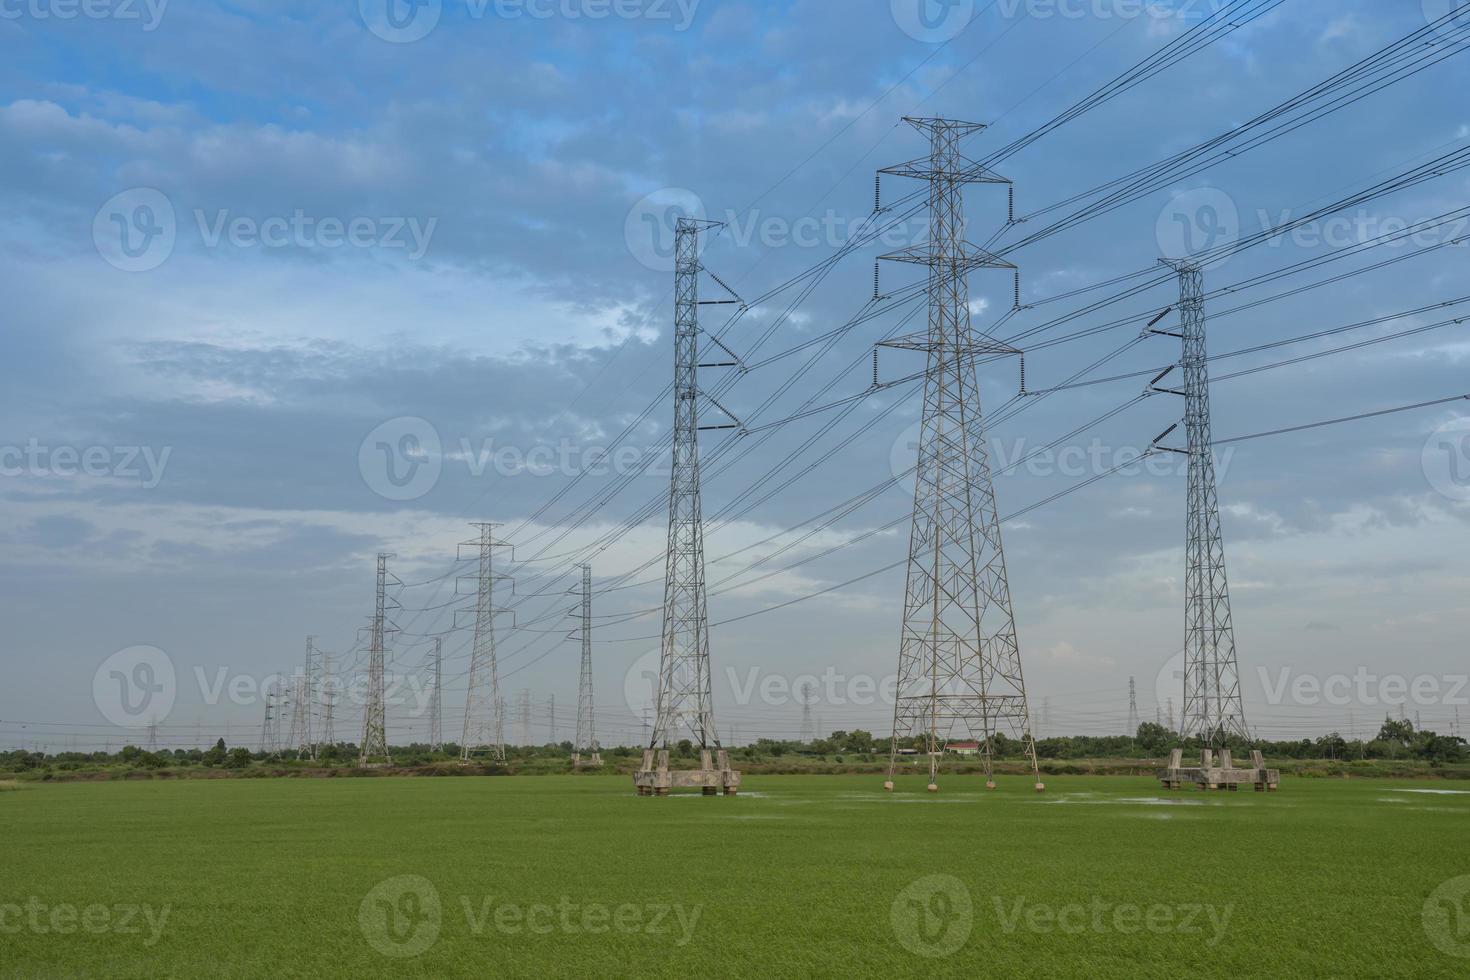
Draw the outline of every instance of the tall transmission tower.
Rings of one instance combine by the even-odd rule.
[[[808,683],[803,686],[802,697],[803,710],[802,715],[801,741],[808,745],[814,741],[816,737],[811,714],[812,694],[812,685]]]
[[[320,652],[315,649],[315,637],[309,634],[306,639],[305,674],[305,715],[304,726],[305,742],[309,749],[310,759],[317,760],[319,746],[316,719],[316,711],[319,704],[320,692],[318,681],[320,670]]]
[[[993,787],[992,738],[1002,722],[1021,740],[1039,792],[1041,788],[986,439],[975,361],[979,356],[1021,353],[972,329],[967,275],[974,269],[1015,270],[1015,266],[965,240],[963,187],[971,183],[1007,185],[1011,182],[966,158],[958,147],[963,138],[985,127],[947,119],[905,117],[905,121],[929,138],[929,156],[879,172],[929,182],[929,242],[881,256],[888,260],[928,267],[928,331],[888,342],[882,346],[926,352],[927,363],[898,670],[889,778],[884,787],[891,791],[901,745],[920,735],[929,757],[929,791],[936,791],[942,744],[957,735],[980,740],[988,787]]]
[[[285,741],[280,748],[284,751],[296,749],[299,753],[304,727],[302,715],[303,703],[301,696],[301,678],[299,674],[295,674],[289,680],[287,687],[287,699],[290,706],[290,718],[288,731]]]
[[[299,759],[309,758],[311,751],[308,719],[310,714],[307,694],[308,686],[306,675],[302,674],[293,679],[292,703],[293,707],[292,728],[295,734],[290,743],[290,747],[296,751]]]
[[[322,743],[331,746],[336,744],[334,720],[337,681],[334,669],[334,656],[329,653],[324,656],[322,709],[323,715],[321,739]]]
[[[531,725],[531,709],[532,693],[530,689],[522,689],[519,693],[518,706],[520,745],[525,746],[532,746]]]
[[[478,541],[460,546],[477,548],[476,599],[474,633],[465,716],[461,744],[461,762],[468,763],[476,752],[489,748],[493,762],[505,762],[504,715],[500,691],[496,650],[495,616],[506,611],[494,605],[494,586],[497,578],[506,579],[494,573],[494,548],[510,546],[494,537],[494,530],[501,525],[483,522],[472,525],[480,531]]]
[[[263,755],[269,755],[274,753],[274,720],[273,716],[274,702],[274,687],[267,686],[263,691],[264,713],[260,737],[259,750]]]
[[[603,765],[596,737],[592,666],[592,607],[591,564],[582,564],[581,600],[581,625],[580,630],[581,652],[578,698],[577,727],[573,758],[574,767],[594,767]]]
[[[1155,440],[1155,447],[1187,455],[1188,464],[1186,570],[1186,627],[1183,704],[1179,730],[1182,738],[1196,737],[1218,748],[1230,737],[1250,740],[1243,709],[1218,503],[1212,440],[1202,268],[1194,261],[1165,259],[1160,261],[1178,272],[1180,324],[1179,332],[1149,328],[1150,333],[1178,337],[1182,346],[1183,389],[1160,388],[1158,383],[1173,370],[1154,378],[1150,391],[1184,396],[1187,449],[1177,450],[1158,444],[1173,428]]]
[[[435,637],[432,658],[432,686],[428,709],[429,713],[429,738],[431,751],[437,751],[443,748],[441,699],[442,695],[442,637]]]
[[[738,365],[738,359],[701,365],[699,354],[699,306],[714,304],[744,305],[740,298],[714,274],[712,278],[732,299],[699,300],[700,273],[705,270],[700,259],[700,233],[720,226],[717,222],[680,218],[676,225],[675,282],[675,407],[660,665],[654,725],[634,779],[639,795],[667,795],[674,786],[699,786],[705,795],[736,793],[740,775],[729,768],[728,755],[720,744],[714,720],[709,649],[698,435],[701,430],[740,428],[739,422],[698,387],[698,368]],[[670,771],[668,747],[686,731],[701,756],[698,770]],[[701,396],[730,419],[728,423],[702,426],[699,421]]]
[[[1129,683],[1128,733],[1131,737],[1136,734],[1140,725],[1140,721],[1137,702],[1135,677],[1129,676]]]
[[[555,746],[558,742],[557,735],[555,707],[555,697],[552,693],[548,698],[549,740],[549,744]]]
[[[386,593],[389,576],[386,565],[392,555],[380,553],[377,557],[375,608],[371,626],[368,691],[364,715],[364,729],[358,765],[392,764],[387,739],[385,700],[385,635],[392,629],[386,616],[389,604]]]

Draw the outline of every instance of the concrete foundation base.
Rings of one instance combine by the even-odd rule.
[[[673,788],[700,788],[703,796],[737,795],[742,774],[729,768],[728,753],[722,749],[715,753],[706,749],[701,751],[701,767],[693,770],[672,770],[669,765],[668,750],[644,750],[641,768],[632,775],[638,795],[667,796]]]

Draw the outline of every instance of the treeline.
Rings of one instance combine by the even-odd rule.
[[[116,752],[54,753],[18,750],[0,754],[0,773],[71,772],[118,768],[147,770],[194,767],[244,770],[256,765],[295,767],[336,767],[356,765],[359,748],[350,742],[318,746],[315,756],[295,750],[263,752],[240,746],[231,748],[220,738],[212,748],[151,751],[128,744]],[[1269,759],[1342,761],[1358,759],[1453,764],[1470,760],[1465,739],[1416,728],[1410,720],[1386,718],[1375,739],[1350,741],[1336,731],[1312,740],[1251,742],[1233,737],[1226,744],[1242,763],[1255,748]],[[1035,746],[1041,760],[1159,759],[1178,746],[1188,757],[1207,746],[1196,739],[1182,740],[1177,732],[1147,721],[1131,736],[1066,736],[1038,739]],[[869,762],[888,755],[891,741],[864,730],[838,731],[810,742],[762,739],[748,745],[728,748],[733,761],[757,762],[793,757],[839,762]],[[522,770],[551,771],[565,766],[574,750],[571,741],[539,746],[506,746],[507,761]],[[458,760],[462,752],[453,742],[438,747],[417,743],[391,748],[394,766],[408,768]],[[992,741],[992,755],[999,760],[1019,760],[1025,757],[1022,741],[999,733]],[[639,746],[602,747],[601,755],[609,765],[642,756]],[[697,757],[695,746],[686,738],[670,747],[674,758],[685,761]],[[900,748],[917,754],[928,750],[925,735],[900,740]],[[477,754],[475,762],[489,762],[485,754]]]

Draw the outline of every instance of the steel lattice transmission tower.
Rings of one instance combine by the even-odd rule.
[[[334,656],[329,653],[324,655],[322,708],[323,715],[321,743],[330,746],[336,745],[334,721],[337,687],[337,681],[335,673]]]
[[[392,555],[380,553],[377,558],[375,609],[371,625],[368,690],[364,716],[364,729],[358,765],[392,764],[387,739],[385,700],[385,637],[391,628],[387,618],[389,602],[386,593],[389,577],[387,564]]]
[[[582,575],[580,619],[581,662],[580,667],[576,732],[573,759],[574,767],[601,767],[602,762],[595,732],[595,713],[593,691],[592,660],[592,576],[590,564],[582,564]]]
[[[802,714],[801,741],[809,745],[816,739],[816,733],[812,722],[811,706],[813,698],[812,685],[808,683],[803,686],[802,695],[803,710]]]
[[[1141,723],[1138,711],[1135,677],[1129,676],[1129,710],[1128,731],[1131,736],[1135,735]]]
[[[495,617],[506,610],[494,605],[494,585],[497,578],[493,570],[494,548],[510,546],[494,537],[494,530],[501,525],[490,523],[472,524],[481,531],[478,540],[462,546],[477,548],[476,598],[474,632],[466,707],[461,744],[461,762],[469,763],[476,751],[489,748],[494,762],[505,762],[504,713],[499,683],[496,649]]]
[[[429,738],[431,751],[437,751],[443,748],[441,697],[442,699],[442,637],[435,637],[432,658],[432,690],[428,707],[429,715]]]
[[[930,763],[929,790],[937,790],[938,765],[945,741],[956,736],[980,741],[988,786],[993,786],[993,735],[1004,725],[1020,740],[1041,789],[990,465],[975,362],[979,356],[1020,353],[972,329],[967,275],[975,269],[1016,269],[1012,264],[965,240],[963,188],[970,183],[1009,185],[1009,181],[965,157],[958,146],[963,138],[982,129],[983,125],[939,118],[904,118],[931,141],[929,156],[879,173],[924,179],[929,184],[929,241],[881,257],[928,268],[928,328],[926,333],[889,342],[883,346],[926,352],[927,364],[901,639],[889,778],[884,788],[891,789],[901,742],[921,735]]]
[[[1179,730],[1182,738],[1197,737],[1218,748],[1231,736],[1250,741],[1243,711],[1218,502],[1211,429],[1203,280],[1203,271],[1195,261],[1163,259],[1163,263],[1178,272],[1180,325],[1178,333],[1150,328],[1151,333],[1179,337],[1182,347],[1183,389],[1159,388],[1158,384],[1170,371],[1153,379],[1151,391],[1184,396],[1187,449],[1170,451],[1186,453],[1188,460],[1184,693]],[[1169,450],[1159,444],[1168,431],[1155,440],[1155,448]]]
[[[727,753],[720,745],[714,720],[710,665],[698,439],[700,429],[739,428],[739,423],[700,426],[699,349],[699,306],[711,304],[744,304],[736,294],[715,277],[711,276],[733,299],[700,301],[700,233],[721,226],[714,222],[679,217],[675,228],[675,406],[660,666],[653,728],[634,782],[640,795],[667,795],[673,786],[700,786],[706,795],[736,792],[740,775],[730,770]],[[701,755],[698,770],[673,772],[669,768],[669,747],[686,733]]]

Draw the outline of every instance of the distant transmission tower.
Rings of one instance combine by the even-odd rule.
[[[334,717],[338,682],[335,672],[334,656],[327,653],[324,657],[322,710],[323,716],[321,742],[327,745],[335,745],[336,741]]]
[[[480,530],[479,540],[470,546],[478,548],[478,563],[474,633],[465,716],[461,744],[461,761],[467,763],[478,750],[489,748],[494,762],[505,762],[504,723],[496,654],[495,616],[504,610],[494,606],[494,584],[497,577],[492,569],[494,548],[509,546],[493,537],[498,524],[480,523],[474,525]]]
[[[1130,737],[1135,735],[1140,725],[1140,721],[1137,702],[1135,677],[1129,676],[1129,697],[1128,730]]]
[[[522,689],[519,695],[519,722],[520,736],[519,745],[528,746],[532,745],[531,726],[531,710],[532,692],[528,689]]]
[[[1211,430],[1202,267],[1192,261],[1160,260],[1178,273],[1180,289],[1180,330],[1176,332],[1150,328],[1151,333],[1179,337],[1182,347],[1183,389],[1158,388],[1162,374],[1149,385],[1152,391],[1184,396],[1187,450],[1168,450],[1186,454],[1188,462],[1186,573],[1186,634],[1183,707],[1179,731],[1182,738],[1195,737],[1221,748],[1229,736],[1250,740],[1244,716],[1219,513]]]
[[[582,564],[581,607],[581,626],[580,630],[581,652],[576,739],[573,757],[574,767],[590,766],[594,767],[603,765],[595,733],[595,715],[593,691],[592,660],[591,564]]]
[[[318,757],[318,744],[315,737],[315,712],[318,702],[319,692],[317,682],[319,667],[317,662],[318,654],[314,646],[314,636],[308,635],[306,639],[305,670],[303,682],[303,755],[308,755],[314,762]]]
[[[553,746],[557,744],[557,735],[555,707],[555,697],[552,693],[548,698],[549,742]]]
[[[381,760],[381,764],[391,764],[387,738],[385,702],[385,635],[391,629],[387,619],[388,602],[386,592],[388,581],[387,561],[394,556],[380,553],[377,557],[375,608],[371,626],[368,690],[364,716],[364,729],[358,766],[367,766],[375,764],[374,760]]]
[[[147,730],[147,751],[152,752],[156,752],[158,747],[157,726],[156,717],[151,718]]]
[[[273,716],[274,700],[274,687],[268,686],[263,690],[264,710],[264,717],[262,725],[259,746],[259,751],[266,756],[274,753],[274,720]]]
[[[889,778],[884,788],[891,790],[901,746],[920,733],[929,759],[929,790],[937,791],[938,766],[944,743],[957,735],[980,740],[988,787],[993,787],[992,738],[1002,721],[1022,743],[1038,790],[1042,789],[1021,664],[975,366],[976,357],[1021,353],[972,329],[967,274],[979,268],[1015,270],[1015,266],[965,240],[963,186],[970,183],[1010,184],[1006,179],[967,159],[958,149],[961,139],[985,127],[946,119],[905,117],[905,121],[930,139],[929,157],[880,171],[928,181],[930,241],[883,256],[887,259],[928,267],[928,328],[925,333],[887,342],[883,346],[926,352],[927,363],[898,670]]]
[[[639,795],[667,795],[673,786],[700,786],[705,795],[736,793],[740,775],[730,769],[727,753],[720,745],[714,719],[709,648],[698,441],[699,430],[740,428],[738,423],[711,397],[709,402],[732,420],[727,424],[701,426],[699,420],[701,392],[698,384],[700,327],[699,306],[712,303],[745,305],[729,287],[711,273],[711,278],[733,298],[700,301],[700,232],[721,226],[714,222],[681,218],[676,223],[674,420],[661,651],[655,722],[634,780]],[[685,730],[700,754],[698,770],[671,772],[668,748]],[[702,365],[709,367],[739,363],[728,361]]]
[[[442,699],[442,637],[435,637],[432,664],[432,688],[429,703],[429,738],[431,751],[439,751],[443,746],[441,697]]]
[[[803,700],[802,725],[800,738],[802,742],[809,745],[815,740],[816,736],[813,724],[811,711],[812,695],[812,685],[808,683],[803,686],[802,696]]]
[[[1176,731],[1174,710],[1173,697],[1167,699],[1166,708],[1168,727],[1169,731]]]
[[[287,744],[294,751],[297,758],[307,758],[313,752],[306,730],[306,718],[311,714],[307,711],[306,692],[306,675],[299,674],[291,679],[291,738],[287,740]]]

